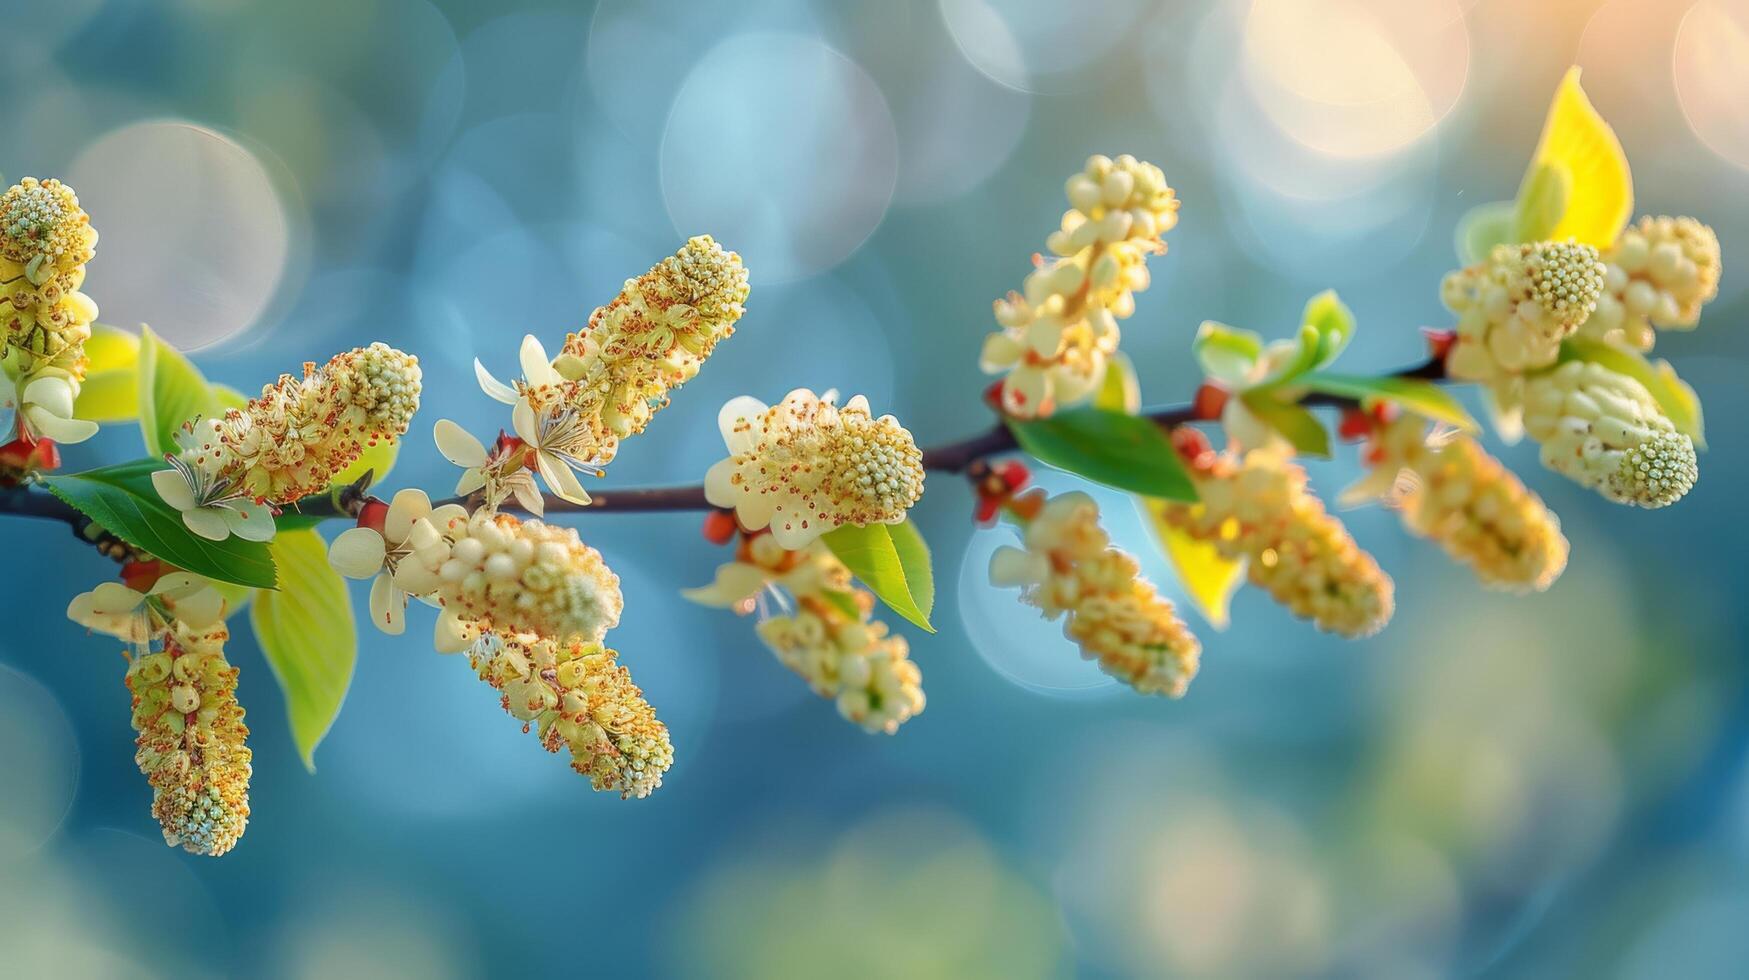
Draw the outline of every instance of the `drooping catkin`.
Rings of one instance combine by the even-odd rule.
[[[1200,501],[1194,504],[1172,503],[1160,509],[1162,518],[1196,538],[1213,544],[1226,558],[1246,561],[1248,580],[1268,592],[1295,615],[1313,621],[1319,628],[1352,638],[1377,633],[1388,622],[1394,609],[1393,582],[1307,487],[1304,470],[1274,450],[1262,449],[1240,455],[1214,455],[1192,473]]]
[[[199,631],[173,621],[164,636],[161,650],[134,657],[125,678],[133,697],[133,724],[138,733],[136,761],[153,789],[152,812],[161,824],[166,842],[197,854],[217,856],[228,852],[242,837],[250,814],[248,790],[252,767],[243,710],[236,697],[238,670],[227,662],[222,649],[229,635],[223,622]]]

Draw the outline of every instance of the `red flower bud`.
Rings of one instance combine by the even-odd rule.
[[[168,571],[160,560],[150,560],[148,561],[129,561],[122,566],[120,573],[123,584],[137,592],[145,593]]]
[[[738,524],[732,512],[714,509],[705,516],[702,526],[703,537],[712,544],[723,545],[732,540],[738,530]]]
[[[1444,361],[1455,343],[1457,336],[1454,330],[1423,327],[1421,331],[1427,343],[1430,357],[1439,361]]]
[[[1344,440],[1355,441],[1367,437],[1374,429],[1374,419],[1371,414],[1358,408],[1349,408],[1342,412],[1338,429],[1339,436]]]
[[[361,509],[357,521],[358,526],[370,528],[382,534],[386,524],[386,517],[389,509],[388,504],[377,498],[372,497],[367,500]]]
[[[1228,391],[1213,382],[1205,381],[1197,390],[1192,401],[1192,408],[1195,418],[1203,420],[1215,420],[1221,417],[1229,396]]]

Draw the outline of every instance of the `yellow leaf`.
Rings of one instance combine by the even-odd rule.
[[[1141,397],[1138,379],[1133,364],[1125,354],[1120,351],[1113,354],[1109,360],[1103,381],[1093,397],[1092,402],[1095,407],[1108,410],[1134,414],[1141,409]]]
[[[1216,629],[1225,629],[1228,624],[1230,599],[1243,577],[1243,564],[1220,556],[1213,545],[1194,538],[1166,522],[1162,517],[1169,502],[1142,497],[1151,525],[1167,558],[1173,566],[1192,603],[1203,617]]]
[[[90,375],[118,370],[133,370],[137,365],[141,340],[137,334],[104,324],[97,323],[92,325],[92,335],[86,340],[84,350],[88,361],[87,370]]]
[[[132,367],[110,370],[87,374],[73,408],[75,417],[101,423],[129,421],[139,417],[138,372]]]
[[[1580,69],[1574,66],[1567,72],[1555,94],[1536,153],[1532,159],[1520,189],[1518,203],[1518,232],[1521,241],[1573,239],[1600,248],[1611,246],[1631,216],[1634,192],[1628,162],[1615,133],[1590,102],[1579,83]]]
[[[227,410],[232,409],[240,409],[247,403],[248,399],[244,394],[233,387],[222,383],[211,383],[209,386],[220,407]]]

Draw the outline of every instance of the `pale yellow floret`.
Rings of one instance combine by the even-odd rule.
[[[1497,246],[1483,264],[1449,274],[1441,287],[1444,302],[1458,317],[1456,342],[1447,360],[1447,370],[1454,378],[1495,383],[1555,363],[1562,340],[1572,335],[1596,307],[1604,285],[1604,268],[1594,247],[1576,243],[1542,242]]]
[[[597,791],[616,792],[623,798],[645,798],[657,789],[674,758],[668,731],[624,667],[616,661],[617,653],[596,643],[577,640],[559,642],[529,633],[487,634],[469,650],[469,661],[481,678],[503,694],[501,705],[514,717],[532,724],[543,746],[550,752],[568,751],[573,769],[588,778]]]
[[[248,732],[236,695],[237,669],[227,663],[222,649],[228,635],[222,622],[199,631],[174,621],[165,633],[160,651],[135,656],[125,677],[133,698],[133,724],[138,733],[136,761],[153,789],[153,814],[160,822],[166,842],[197,854],[219,856],[230,850],[244,833],[250,812],[247,788],[252,771],[251,753],[245,743]]]
[[[1005,412],[1018,417],[1044,416],[1087,399],[1099,385],[1120,337],[1116,321],[1134,312],[1134,294],[1146,289],[1150,281],[1145,259],[1166,250],[1162,235],[1176,224],[1179,202],[1160,169],[1125,154],[1114,159],[1096,155],[1065,184],[1070,208],[1046,244],[1054,259],[1041,259],[1020,290],[995,303],[994,314],[1000,329],[987,336],[980,362],[985,373],[1005,375],[1000,396]]]
[[[1621,342],[1642,351],[1651,349],[1658,329],[1688,330],[1698,325],[1703,306],[1717,296],[1722,267],[1719,239],[1710,227],[1690,217],[1646,216],[1627,228],[1602,258],[1606,267],[1606,285],[1595,311],[1582,327],[1581,334],[1592,339]]]
[[[1350,637],[1367,636],[1386,626],[1394,609],[1394,584],[1371,556],[1360,548],[1343,525],[1308,488],[1304,470],[1276,451],[1256,450],[1239,457],[1218,456],[1208,468],[1193,474],[1200,502],[1193,504],[1169,504],[1159,511],[1166,521],[1201,540],[1211,543],[1227,558],[1246,561],[1249,582],[1266,590],[1296,616],[1313,621],[1319,628]]]
[[[432,513],[444,541],[417,551],[401,561],[395,580],[411,595],[433,594],[445,608],[446,617],[478,624],[480,629],[508,633],[530,632],[562,642],[597,643],[618,621],[624,606],[619,581],[596,550],[582,543],[573,529],[481,511],[472,515]],[[410,566],[415,562],[424,567],[423,576]]]
[[[1397,480],[1386,500],[1400,512],[1406,530],[1437,542],[1453,559],[1469,566],[1485,586],[1518,592],[1543,591],[1553,584],[1567,565],[1569,546],[1556,516],[1512,472],[1467,435],[1429,440],[1425,421],[1406,413],[1378,436],[1379,466],[1386,471],[1407,471],[1407,478]]]
[[[1546,466],[1616,502],[1652,508],[1670,505],[1687,493],[1698,479],[1697,455],[1691,438],[1677,430],[1641,382],[1596,363],[1570,361],[1547,373],[1527,378],[1524,399],[1524,424],[1529,435],[1541,444],[1541,459]]]
[[[1023,548],[1001,547],[992,558],[990,576],[994,585],[1022,587],[1022,598],[1052,620],[1066,613],[1065,634],[1082,647],[1083,657],[1096,661],[1102,670],[1143,693],[1182,697],[1198,670],[1201,645],[1165,598],[1143,577],[1133,557],[1110,546],[1109,537],[1099,523],[1098,505],[1088,495],[1074,491],[1045,500],[1031,518],[1013,514],[1022,525]]]

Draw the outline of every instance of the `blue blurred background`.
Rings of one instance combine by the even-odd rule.
[[[722,450],[713,415],[728,396],[836,387],[896,413],[928,444],[987,426],[975,362],[994,298],[1017,285],[1063,209],[1062,180],[1091,153],[1132,153],[1161,165],[1185,204],[1124,339],[1150,402],[1182,399],[1198,377],[1186,345],[1204,317],[1284,335],[1311,293],[1337,287],[1362,323],[1348,366],[1379,370],[1419,358],[1418,324],[1447,325],[1437,294],[1459,214],[1513,193],[1557,79],[1571,62],[1628,149],[1641,213],[1694,214],[1716,226],[1731,268],[1698,334],[1665,336],[1658,347],[1700,391],[1714,425],[1698,489],[1669,511],[1630,513],[1536,467],[1533,447],[1497,448],[1564,518],[1573,564],[1547,595],[1495,597],[1375,507],[1344,516],[1399,584],[1397,621],[1379,637],[1351,645],[1314,633],[1257,594],[1240,593],[1230,630],[1206,629],[1203,673],[1182,702],[1140,698],[1116,687],[982,571],[1006,532],[973,530],[967,489],[940,475],[916,514],[935,551],[938,635],[901,625],[924,672],[930,708],[893,738],[862,735],[773,660],[745,622],[677,599],[724,559],[687,516],[596,516],[581,530],[622,575],[628,610],[612,640],[672,730],[678,760],[663,789],[642,803],[601,797],[507,718],[461,660],[431,653],[424,619],[398,639],[366,631],[346,708],[306,774],[287,734],[280,695],[246,629],[233,646],[255,751],[252,826],[234,854],[212,861],[163,846],[133,761],[122,659],[59,612],[114,569],[52,524],[8,523],[0,691],[0,973],[15,976],[711,975],[750,976],[1732,975],[1749,955],[1749,709],[1744,670],[1744,278],[1733,269],[1749,242],[1749,4],[1741,0],[1257,0],[938,0],[478,4],[454,0],[65,0],[5,6],[0,171],[67,179],[103,235],[87,286],[109,324],[149,323],[220,380],[249,390],[306,360],[379,339],[422,357],[428,406],[390,482],[445,492],[456,476],[425,435],[440,415],[487,434],[506,420],[471,380],[474,356],[507,377],[525,331],[553,346],[630,277],[702,231],[743,253],[755,284],[741,330],[613,466],[608,486],[697,481]],[[1170,595],[1177,589],[1127,501],[1101,493],[1114,532]],[[67,453],[70,469],[138,456],[138,431],[122,425]],[[1342,453],[1313,476],[1332,493],[1355,475]]]

